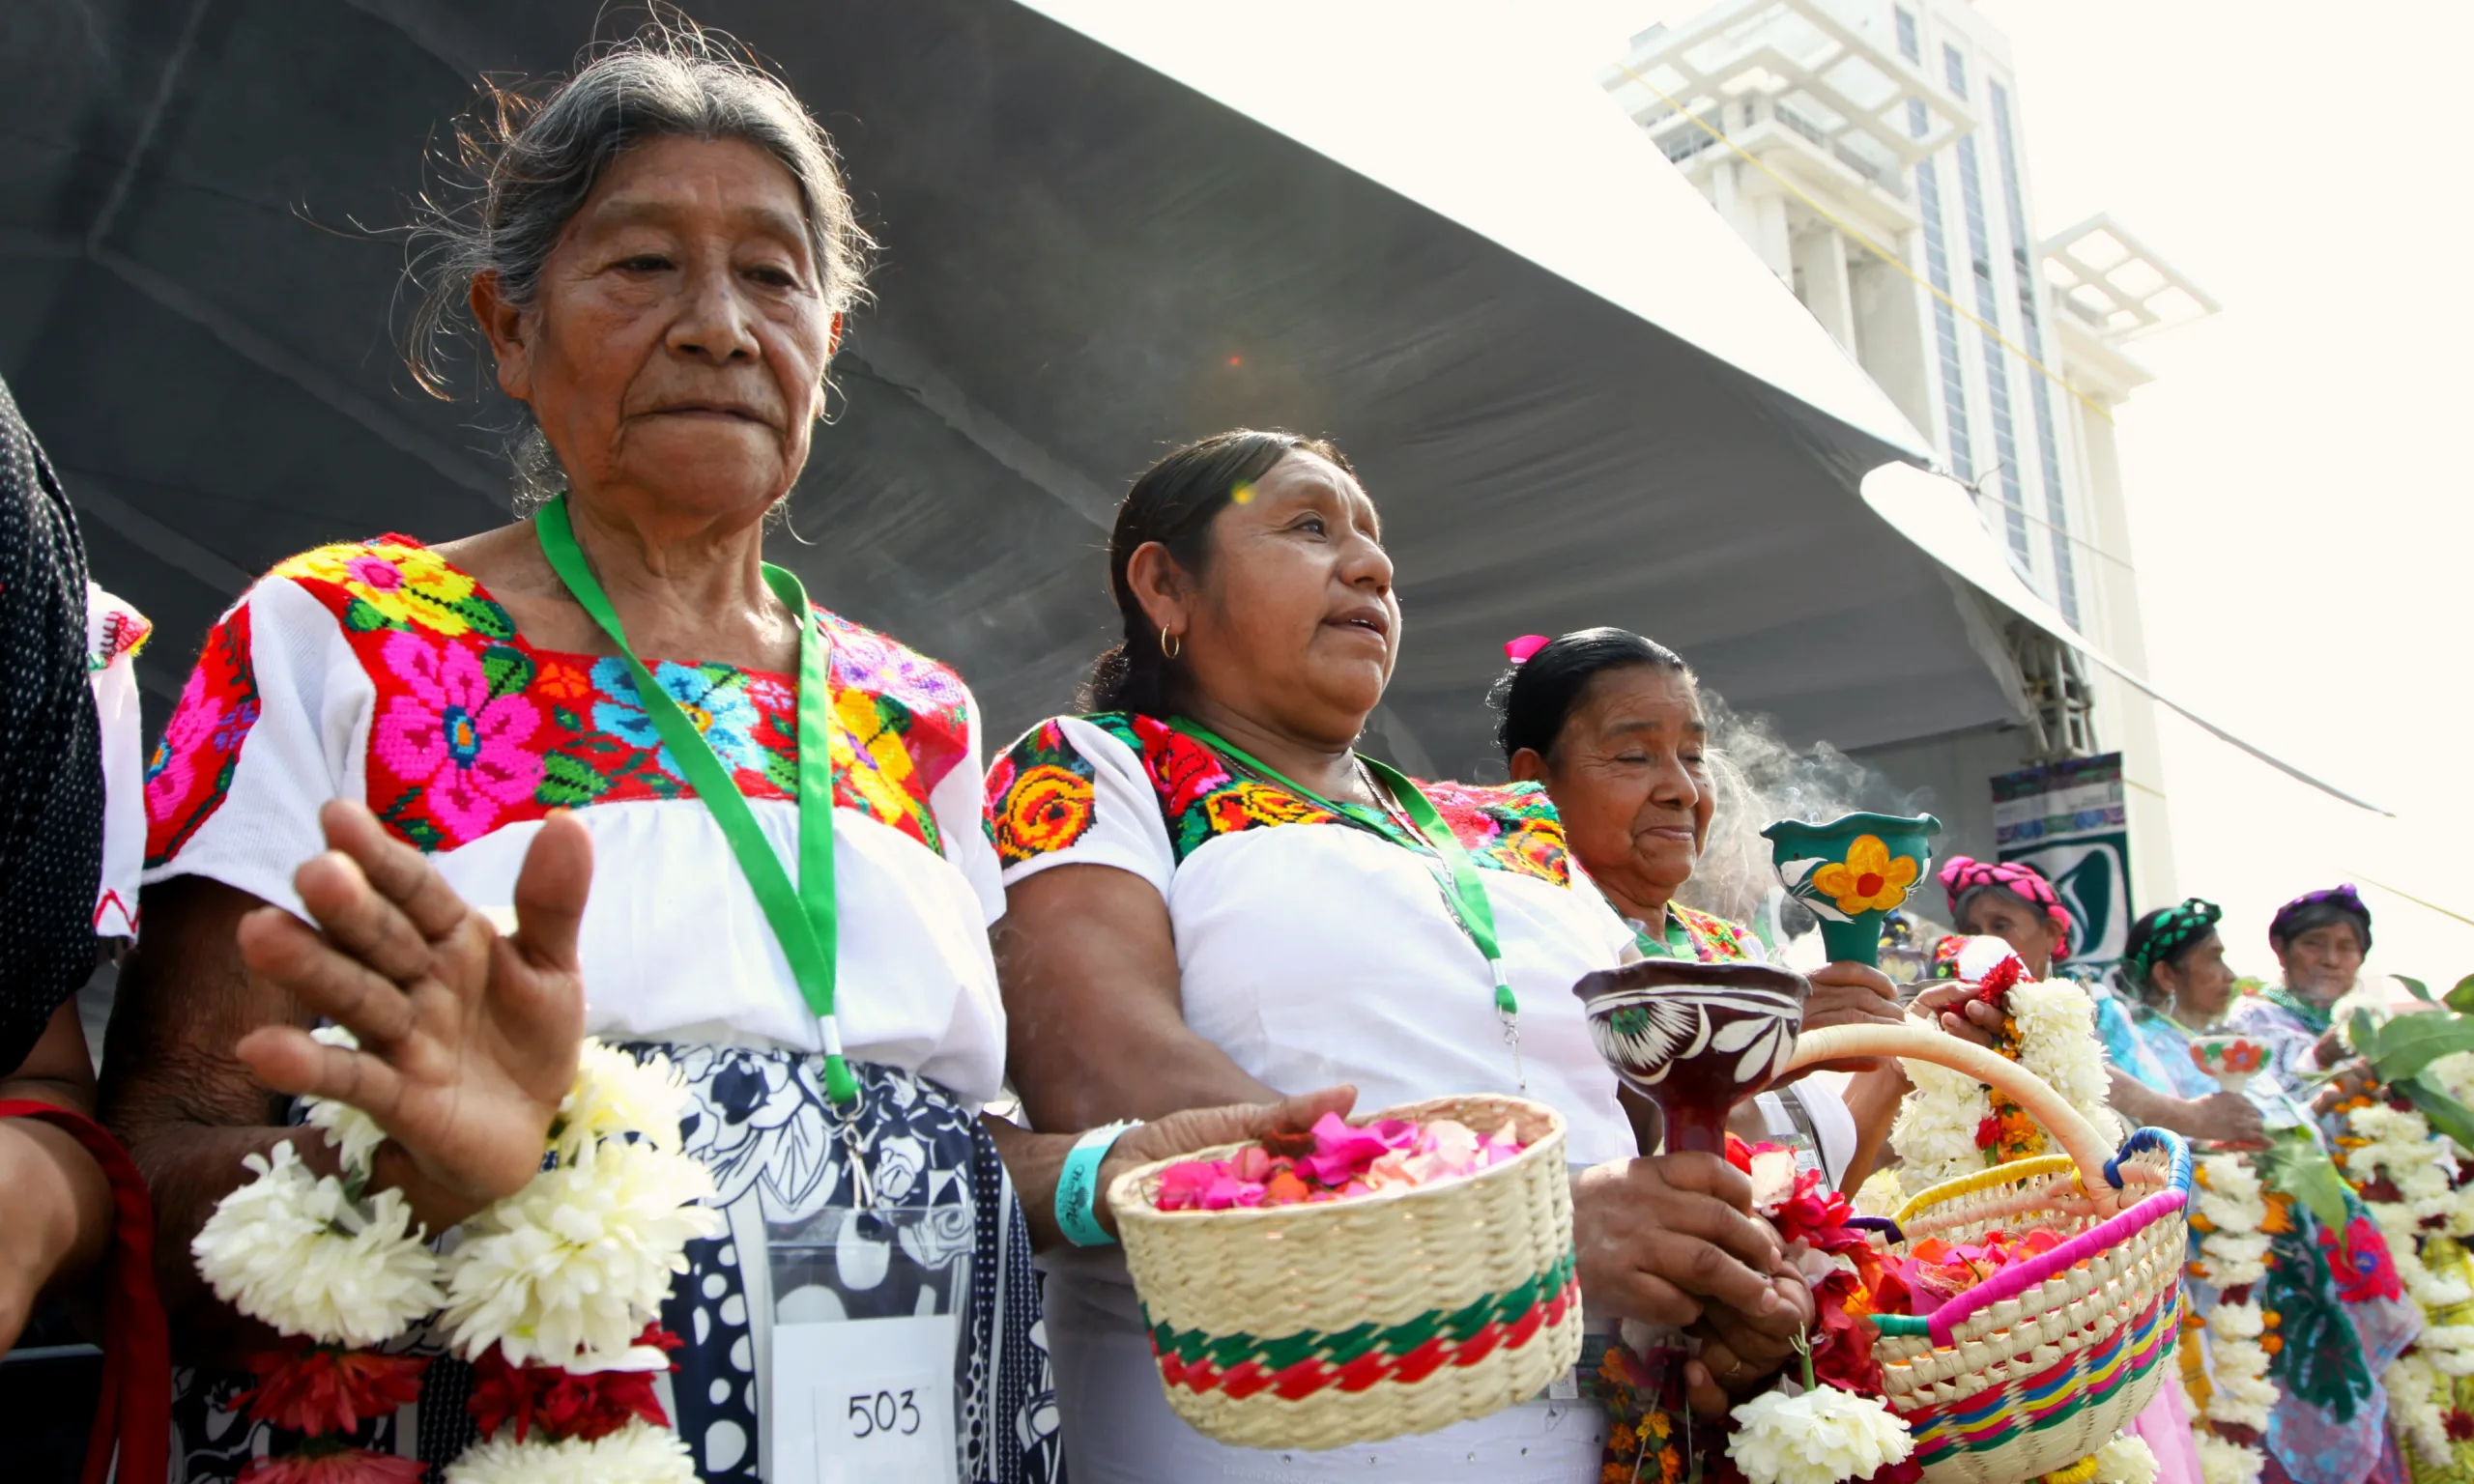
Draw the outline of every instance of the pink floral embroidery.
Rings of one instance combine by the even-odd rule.
[[[380,657],[405,688],[388,696],[372,736],[371,754],[394,776],[420,792],[427,813],[446,833],[440,845],[450,848],[487,834],[507,809],[530,801],[544,773],[541,754],[526,746],[542,720],[536,704],[521,694],[495,695],[478,660],[468,646],[439,643],[409,631],[388,633]]]
[[[148,819],[147,867],[167,862],[220,805],[228,791],[241,747],[261,710],[250,659],[250,611],[245,603],[213,628],[146,770],[144,794]]]

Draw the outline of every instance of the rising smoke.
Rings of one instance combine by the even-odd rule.
[[[1686,905],[1762,929],[1776,944],[1814,930],[1815,921],[1807,910],[1786,899],[1771,863],[1771,845],[1758,832],[1781,818],[1822,823],[1858,810],[1912,814],[1929,807],[1931,789],[1898,790],[1883,776],[1825,741],[1799,752],[1781,739],[1771,718],[1738,711],[1705,684],[1699,692],[1710,730],[1708,764],[1716,791],[1712,824],[1692,878],[1677,895]]]

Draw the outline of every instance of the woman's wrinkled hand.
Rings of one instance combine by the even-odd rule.
[[[1773,1230],[1750,1213],[1751,1187],[1746,1176],[1713,1154],[1682,1153],[1614,1161],[1587,1169],[1573,1179],[1574,1227],[1580,1283],[1589,1300],[1623,1318],[1683,1328],[1699,1321],[1712,1304],[1726,1306],[1763,1324],[1778,1324],[1788,1307],[1771,1286],[1771,1275],[1783,1270],[1782,1250]]]
[[[1897,985],[1878,968],[1850,961],[1836,961],[1806,975],[1811,987],[1803,1011],[1802,1029],[1806,1032],[1843,1025],[1898,1026],[1907,1020],[1897,999]],[[1803,1067],[1772,1083],[1773,1089],[1818,1070],[1855,1073],[1877,1070],[1890,1064],[1886,1058],[1856,1057]]]
[[[295,1026],[263,1026],[241,1039],[236,1050],[264,1084],[278,1092],[339,1099],[367,1112],[391,1137],[376,1160],[376,1183],[402,1188],[417,1217],[436,1231],[524,1186],[539,1169],[550,1123],[575,1077],[585,1019],[577,934],[592,873],[590,839],[581,822],[562,813],[546,818],[527,853],[513,892],[520,927],[507,938],[457,895],[419,852],[388,837],[364,806],[334,800],[320,812],[329,850],[301,867],[294,884],[316,928],[276,907],[259,908],[241,920],[238,945],[250,971],[353,1033],[360,1049],[328,1046]]]
[[[1276,1102],[1226,1105],[1180,1111],[1127,1131],[1110,1150],[1098,1171],[1099,1220],[1111,1235],[1117,1232],[1116,1218],[1107,1197],[1118,1177],[1142,1165],[1221,1146],[1257,1141],[1272,1133],[1305,1133],[1327,1113],[1346,1118],[1355,1103],[1355,1088],[1343,1085],[1282,1099]]]
[[[1734,1402],[1760,1387],[1796,1355],[1796,1339],[1809,1327],[1816,1310],[1809,1286],[1790,1270],[1772,1275],[1771,1284],[1783,1302],[1775,1316],[1757,1318],[1711,1304],[1702,1321],[1686,1332],[1700,1344],[1697,1356],[1685,1365],[1686,1401],[1697,1414],[1713,1417],[1726,1412]]]
[[[2241,1094],[2222,1091],[2188,1101],[2188,1123],[2183,1131],[2195,1138],[2220,1143],[2257,1145],[2265,1143],[2265,1127],[2258,1107]]]
[[[1913,1013],[1927,1018],[1945,1032],[1990,1049],[1997,1047],[2004,1016],[1997,1007],[1973,1000],[1977,986],[1962,982],[1952,982],[1919,992],[1913,1001]]]

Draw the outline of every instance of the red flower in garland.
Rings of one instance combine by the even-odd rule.
[[[392,1412],[417,1399],[428,1358],[314,1346],[293,1351],[262,1353],[248,1356],[246,1362],[258,1384],[237,1396],[236,1403],[246,1405],[248,1417],[311,1437],[355,1431],[361,1419]]]
[[[2335,1235],[2322,1227],[2318,1240],[2325,1252],[2341,1301],[2357,1304],[2375,1298],[2397,1299],[2402,1296],[2402,1285],[2383,1236],[2367,1216],[2356,1215],[2346,1228],[2342,1248]]]
[[[555,1439],[594,1440],[616,1432],[636,1418],[665,1428],[670,1422],[657,1400],[655,1371],[612,1371],[579,1374],[543,1364],[509,1365],[495,1348],[475,1364],[475,1384],[467,1406],[486,1438],[512,1420],[519,1442],[532,1427]],[[635,1343],[669,1351],[682,1345],[677,1336],[650,1325]]]
[[[2460,1408],[2450,1408],[2443,1416],[2444,1428],[2449,1439],[2459,1442],[2474,1441],[2474,1417]]]
[[[310,1449],[281,1458],[258,1458],[240,1475],[240,1484],[423,1484],[427,1466],[419,1460],[386,1455],[360,1448]]]

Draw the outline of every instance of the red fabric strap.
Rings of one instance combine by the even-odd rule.
[[[104,1366],[83,1475],[85,1484],[102,1484],[110,1477],[116,1446],[122,1480],[150,1481],[167,1477],[171,1379],[167,1321],[155,1285],[152,1259],[154,1229],[151,1204],[143,1179],[122,1147],[97,1124],[78,1114],[33,1100],[0,1099],[0,1118],[36,1118],[67,1130],[95,1157],[110,1184],[115,1208],[113,1242],[106,1256],[106,1338]]]

